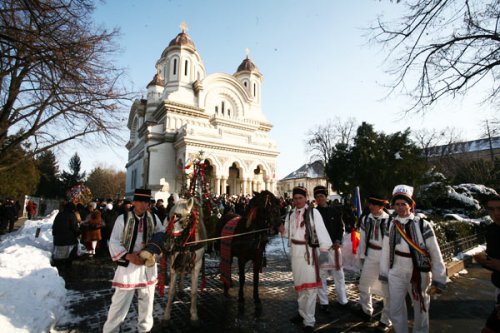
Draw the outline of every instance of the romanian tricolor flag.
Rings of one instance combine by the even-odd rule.
[[[359,221],[362,211],[359,186],[358,185],[355,189],[354,198],[354,200],[353,200],[357,221]],[[351,231],[351,235],[352,251],[353,254],[357,254],[357,249],[360,242],[360,234],[356,229],[354,226]]]

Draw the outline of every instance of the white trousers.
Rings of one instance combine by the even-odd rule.
[[[303,322],[304,326],[314,326],[315,322],[315,317],[316,301],[318,290],[314,288],[312,289],[305,289],[298,292],[298,311],[302,318],[303,318]]]
[[[119,333],[120,326],[125,319],[129,310],[135,291],[137,291],[138,305],[138,332],[147,332],[151,330],[153,326],[153,307],[155,284],[147,287],[135,289],[127,290],[116,288],[113,296],[111,305],[108,314],[108,316],[103,328],[103,333]]]
[[[390,270],[388,276],[388,282],[390,302],[390,318],[392,321],[395,333],[408,333],[408,322],[407,309],[405,301],[406,294],[409,293],[413,303],[414,315],[414,320],[413,333],[429,333],[429,316],[430,296],[426,293],[430,285],[430,273],[420,273],[422,278],[421,288],[423,293],[423,298],[426,311],[425,312],[421,311],[420,301],[414,300],[411,289],[412,289],[410,281],[412,273],[409,269],[399,269],[397,267]]]
[[[97,241],[92,241],[91,244],[92,250],[92,254],[95,254],[95,252],[97,244],[98,241],[96,240]]]
[[[390,314],[390,306],[389,287],[385,282],[382,286],[384,295],[383,296],[383,307],[381,317],[379,321],[389,326],[391,325]],[[373,315],[373,311],[372,294],[368,292],[359,290],[360,300],[360,304],[364,313],[369,315]]]
[[[337,295],[337,302],[343,305],[348,303],[346,292],[345,279],[343,268],[341,266],[340,270],[333,269],[328,271],[334,279],[335,287]],[[318,290],[318,296],[320,304],[324,305],[329,304],[328,293],[327,278],[321,278],[323,287]]]

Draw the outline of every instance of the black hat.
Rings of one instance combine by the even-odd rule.
[[[292,192],[292,196],[296,195],[294,194],[299,194],[305,196],[303,197],[307,197],[307,189],[305,187],[299,186],[297,186],[293,188]]]
[[[151,190],[149,189],[136,189],[134,193],[133,201],[140,201],[147,202],[149,203],[151,199]]]
[[[379,206],[385,206],[390,202],[384,198],[382,197],[384,196],[376,195],[370,195],[367,200],[371,204]]]
[[[314,197],[315,197],[320,194],[322,194],[326,196],[328,195],[328,191],[326,187],[322,185],[319,185],[313,188]]]

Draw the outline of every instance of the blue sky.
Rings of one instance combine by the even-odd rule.
[[[155,73],[155,64],[165,47],[180,31],[179,25],[184,20],[188,25],[188,31],[203,61],[208,74],[219,72],[233,74],[245,56],[245,49],[250,48],[250,57],[264,76],[262,109],[268,120],[274,125],[270,135],[278,143],[277,177],[282,178],[310,160],[304,143],[307,131],[330,119],[354,117],[359,123],[365,121],[374,125],[376,130],[391,133],[410,127],[415,130],[420,128],[439,129],[452,126],[461,131],[463,139],[476,139],[481,133],[480,122],[493,114],[492,106],[478,104],[478,97],[471,94],[465,99],[447,100],[425,116],[402,116],[402,111],[410,102],[403,96],[385,97],[389,90],[383,86],[391,81],[385,71],[384,59],[387,51],[369,43],[366,30],[381,14],[387,18],[400,16],[402,5],[386,0],[351,0],[347,1],[319,0],[302,1],[268,0],[241,1],[235,0],[152,0],[148,1],[108,0],[107,3],[98,3],[94,17],[96,24],[120,28],[119,49],[116,59],[118,65],[127,68],[127,77],[131,89],[143,92]],[[127,150],[123,147],[76,148],[68,144],[60,155],[60,169],[67,169],[68,161],[77,148],[82,161],[82,168],[88,172],[98,165],[124,169],[127,159]],[[124,123],[125,138],[129,136]]]

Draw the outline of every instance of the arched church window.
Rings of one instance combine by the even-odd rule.
[[[231,115],[231,110],[229,109],[227,110],[228,116],[229,118]]]
[[[188,60],[185,60],[184,69],[184,75],[187,76],[188,74]]]
[[[255,98],[256,94],[256,85],[254,82],[253,87],[253,95]]]
[[[240,178],[240,171],[236,164],[236,163],[233,162],[233,163],[230,168],[229,171],[230,175],[234,175],[235,178]]]
[[[245,80],[244,82],[244,86],[247,87],[248,84]]]
[[[130,134],[130,141],[134,143],[137,138],[138,120],[139,119],[135,118],[132,124],[132,126]]]
[[[218,106],[215,106],[215,113],[218,113]]]
[[[177,59],[174,59],[173,62],[173,75],[176,75],[177,73]]]
[[[223,100],[221,103],[221,112],[224,116],[225,108],[225,104]]]

